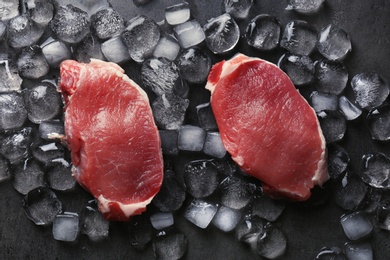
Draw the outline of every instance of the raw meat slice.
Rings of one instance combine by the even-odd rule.
[[[60,88],[66,102],[65,119],[65,132],[73,163],[73,174],[76,180],[98,200],[100,210],[107,219],[123,221],[127,220],[133,215],[142,213],[161,187],[163,176],[163,162],[159,134],[153,118],[147,95],[137,84],[124,74],[124,70],[114,63],[93,60],[88,64],[79,63],[68,59],[59,66],[61,75]]]
[[[273,64],[257,58],[252,58],[239,54],[230,60],[217,63],[211,70],[206,87],[211,91],[211,104],[224,146],[231,155],[234,161],[247,173],[261,180],[264,192],[276,197],[285,197],[295,200],[307,200],[310,196],[310,190],[315,185],[321,185],[329,178],[326,163],[326,148],[324,138],[314,111],[296,89],[286,74]]]

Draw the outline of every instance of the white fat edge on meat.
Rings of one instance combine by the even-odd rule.
[[[146,200],[141,202],[129,204],[123,204],[117,201],[114,201],[104,198],[103,194],[98,197],[99,207],[99,208],[102,213],[106,213],[110,212],[110,208],[109,204],[112,203],[117,203],[122,211],[126,217],[130,217],[131,216],[140,209],[142,209],[149,205],[154,197],[155,196],[152,196]]]

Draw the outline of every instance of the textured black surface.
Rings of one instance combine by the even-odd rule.
[[[309,21],[318,30],[330,23],[338,25],[351,35],[353,51],[345,61],[350,77],[360,72],[376,72],[390,80],[390,4],[389,0],[353,0],[349,1],[339,0],[327,0],[319,13],[312,15],[300,15],[292,11],[284,10],[287,1],[265,0],[254,0],[254,5],[247,20],[261,13],[267,13],[278,17],[283,27],[288,21],[298,19]],[[127,233],[121,223],[111,223],[110,238],[103,242],[95,244],[82,236],[76,244],[61,243],[52,239],[51,228],[36,227],[26,216],[22,208],[21,197],[12,187],[12,183],[9,181],[0,183],[0,259],[154,259],[151,245],[143,252],[137,252],[130,246]],[[288,240],[288,249],[282,259],[313,259],[323,246],[342,246],[348,240],[343,233],[339,221],[341,215],[345,212],[330,200],[325,205],[313,208],[308,208],[290,203],[277,223],[286,235]],[[213,227],[203,230],[197,228],[183,218],[183,212],[179,212],[175,218],[177,227],[186,233],[189,247],[184,259],[260,259],[257,255],[235,240],[234,234],[220,231]],[[371,141],[368,129],[363,120],[348,124],[347,134],[341,143],[347,150],[351,158],[351,172],[359,172],[360,159],[363,154],[374,151],[380,151],[390,155],[389,144],[382,144]],[[113,7],[128,20],[141,12],[158,21],[163,20],[163,10],[166,6],[179,2],[172,0],[155,0],[141,7],[136,7],[131,0],[111,0]],[[222,13],[221,0],[187,0],[190,4],[192,15],[203,24],[210,18],[217,16]],[[374,250],[375,259],[390,259],[390,233],[376,229],[370,240]],[[80,212],[82,207],[91,197],[79,187],[76,192],[71,194],[59,194],[66,211]],[[243,38],[231,54],[223,57],[212,56],[213,62],[230,56],[239,51],[248,55],[262,57],[275,63],[282,52],[278,50],[270,53],[256,51],[248,47]],[[197,105],[208,101],[209,93],[200,86],[193,86],[191,91],[192,99],[191,110]],[[131,62],[124,67],[131,78],[140,83],[140,67]],[[248,21],[238,21],[243,34]],[[310,92],[310,86],[300,89],[305,96]],[[188,124],[194,120],[190,109]],[[184,163],[180,161],[175,163],[178,169]],[[350,96],[350,89],[345,93]],[[319,56],[315,52],[313,57]]]

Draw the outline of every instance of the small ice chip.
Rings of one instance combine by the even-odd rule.
[[[195,46],[199,44],[204,41],[205,37],[205,33],[204,33],[203,29],[197,20],[191,20],[184,23],[175,26],[173,29],[181,47],[185,49]]]
[[[59,214],[54,218],[53,223],[52,231],[54,239],[59,241],[72,242],[76,241],[77,238],[80,230],[79,225],[79,217],[77,213],[69,212],[64,212],[63,214]]]
[[[173,215],[171,212],[157,212],[159,213],[154,213],[154,214],[150,216],[150,221],[153,227],[158,230],[164,229],[173,225],[174,224],[174,220]]]
[[[344,232],[349,239],[352,240],[357,240],[364,237],[368,236],[372,231],[373,230],[373,226],[365,212],[361,211],[357,211],[343,216],[340,221],[343,228]]]
[[[351,42],[350,37],[345,31],[338,27],[330,24],[322,29],[318,35],[317,40],[318,38],[317,47],[318,51],[326,58],[332,61],[340,61],[344,59],[351,51],[352,47],[351,46]]]
[[[219,132],[207,132],[205,141],[203,149],[203,152],[208,155],[219,158],[223,158],[225,156],[227,152],[222,142]]]
[[[206,136],[206,132],[201,128],[196,126],[188,125],[184,125],[179,128],[178,142],[178,146],[180,150],[189,151],[201,151],[203,148]]]
[[[218,209],[218,206],[212,203],[207,202],[199,199],[194,199],[191,203],[187,208],[184,214],[184,217],[189,221],[200,228],[204,229],[208,227],[216,213]]]
[[[181,3],[170,6],[165,9],[165,19],[169,25],[176,25],[181,24],[189,20],[190,16],[190,10],[189,5],[186,1]]]
[[[101,50],[103,54],[108,61],[120,64],[130,60],[130,55],[127,47],[122,40],[120,36],[118,36],[110,39],[106,41],[101,44]]]
[[[220,206],[217,212],[212,221],[213,225],[225,232],[228,232],[233,230],[241,219],[242,213],[241,211],[229,208],[224,206]]]
[[[266,14],[261,14],[252,19],[248,24],[246,29],[245,36],[248,45],[260,50],[266,51],[275,49],[279,45],[281,30],[281,26],[279,21],[276,17]]]

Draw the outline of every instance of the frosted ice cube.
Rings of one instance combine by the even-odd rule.
[[[351,240],[357,240],[364,237],[368,236],[372,231],[373,230],[373,226],[365,212],[361,211],[357,211],[343,216],[340,221],[340,222],[347,237]]]
[[[325,0],[289,0],[288,3],[289,3],[287,7],[286,6],[286,10],[294,10],[297,12],[305,14],[311,14],[317,12],[320,8]]]
[[[157,212],[159,213],[155,213],[150,216],[150,221],[153,227],[158,230],[164,229],[173,225],[174,224],[174,220],[173,215],[171,212]]]
[[[226,13],[211,19],[203,26],[203,28],[205,35],[205,40],[208,47],[213,53],[218,54],[222,54],[228,52],[234,48],[237,44],[240,37],[240,31],[238,26],[234,19],[228,14]]]
[[[191,83],[201,83],[205,82],[207,78],[211,68],[211,58],[207,53],[200,49],[195,47],[196,48],[190,48],[183,51],[179,56],[177,60],[177,66],[179,67],[181,76],[186,80]]]
[[[189,100],[176,95],[167,93],[160,96],[155,99],[152,104],[152,109],[154,118],[157,126],[163,129],[172,130],[179,129],[182,124],[183,124],[185,116],[186,111],[189,105]]]
[[[185,49],[199,44],[204,41],[205,37],[205,33],[204,33],[203,29],[197,20],[191,20],[184,23],[175,26],[173,29],[181,47]]]
[[[51,0],[30,0],[26,1],[22,1],[24,2],[28,2],[23,4],[26,6],[27,10],[26,10],[30,16],[32,20],[41,25],[45,25],[45,26],[52,20],[54,12],[54,8],[53,4]]]
[[[60,191],[69,191],[74,189],[76,185],[76,182],[72,175],[72,173],[70,163],[68,166],[61,163],[57,163],[56,165],[49,169],[46,173],[46,179],[48,183],[48,186],[55,190]]]
[[[219,183],[218,172],[213,163],[209,160],[195,160],[197,161],[192,161],[186,164],[184,168],[184,181],[187,188],[187,192],[195,198],[203,198],[208,196],[212,194],[217,188]]]
[[[285,49],[289,52],[294,54],[303,55],[310,55],[316,46],[317,40],[317,32],[315,28],[305,21],[299,20],[288,22],[285,28],[280,42],[280,46]]]
[[[212,221],[213,225],[225,232],[228,232],[233,230],[241,219],[242,213],[241,211],[229,208],[224,206],[220,206],[217,212]]]
[[[165,9],[165,19],[169,25],[175,25],[183,23],[190,19],[190,10],[189,5],[186,1],[181,3],[170,6]]]
[[[336,95],[330,93],[326,93],[315,91],[313,91],[310,96],[311,105],[315,111],[316,112],[318,113],[325,110],[335,111],[338,107],[338,99]]]
[[[130,60],[130,55],[127,47],[122,40],[120,36],[117,36],[106,41],[101,44],[101,50],[106,59],[111,62],[118,63],[123,63],[129,60]]]
[[[0,93],[4,93],[13,91],[17,91],[17,92],[21,91],[21,87],[22,79],[19,75],[17,66],[14,63],[7,60],[0,60]]]
[[[194,199],[191,203],[187,208],[184,214],[184,216],[187,220],[191,222],[200,228],[204,229],[208,227],[216,213],[218,209],[218,206],[212,203],[207,202],[199,199]]]
[[[199,125],[204,129],[207,130],[214,130],[218,129],[218,128],[212,109],[210,103],[203,103],[205,104],[201,104],[196,107]]]
[[[251,8],[253,4],[253,0],[223,0],[223,5],[225,12],[230,14],[230,15],[236,19],[245,19],[248,15]]]
[[[0,2],[0,20],[5,21],[6,21],[15,17],[19,15],[20,13],[19,14],[20,1],[10,0],[3,0],[1,1]]]
[[[362,160],[362,174],[361,176],[364,182],[371,186],[375,188],[384,189],[388,189],[390,186],[390,158],[384,154],[376,152],[376,153],[367,154],[363,155]]]
[[[353,104],[347,97],[343,96],[341,96],[338,101],[338,105],[341,112],[348,121],[357,119],[362,113],[362,110]]]
[[[248,24],[245,35],[248,45],[253,47],[257,49],[266,51],[275,49],[279,45],[281,30],[281,26],[279,21],[276,17],[266,14],[261,14],[252,19]]]
[[[153,55],[155,57],[163,57],[168,59],[172,61],[174,61],[178,55],[180,50],[180,46],[176,39],[168,35],[161,37],[154,50]]]
[[[125,27],[124,24],[124,20],[122,16],[118,12],[111,8],[106,8],[108,9],[103,9],[91,16],[91,26],[92,30],[97,37],[104,40],[117,36],[123,31]]]
[[[219,158],[223,158],[225,156],[227,152],[222,142],[219,132],[207,132],[205,141],[203,149],[203,152],[208,155]]]
[[[26,127],[16,131],[11,131],[7,132],[2,136],[0,144],[0,151],[3,156],[8,159],[11,164],[16,164],[21,162],[25,160],[30,155],[29,148],[32,142],[32,127]]]
[[[345,66],[341,63],[328,61],[326,60],[316,61],[315,65],[316,89],[319,91],[336,94],[337,95],[341,93],[345,88],[347,84],[348,78],[348,72]]]
[[[0,94],[0,119],[1,117],[0,126],[0,130],[8,130],[18,128],[23,125],[27,118],[27,112],[23,98],[20,93],[13,92],[9,92],[11,93],[6,93]]]
[[[359,260],[372,260],[374,259],[373,254],[373,250],[371,245],[369,242],[361,241],[350,241],[352,242],[347,242],[344,247],[344,250],[348,259]]]
[[[297,55],[286,53],[280,58],[278,62],[278,66],[289,76],[294,85],[299,86],[306,85],[310,83],[314,80],[314,76],[315,70],[313,61],[307,56]]]
[[[50,38],[41,45],[42,51],[47,61],[51,67],[58,67],[61,62],[68,59],[71,59],[72,55],[70,50],[68,46],[61,41],[55,40],[52,38]]]
[[[34,189],[45,185],[44,178],[44,173],[41,168],[35,161],[33,161],[25,163],[25,165],[18,165],[18,166],[14,172],[13,186],[18,192],[24,195],[28,193],[30,191]]]
[[[80,230],[79,225],[79,217],[77,213],[71,212],[64,212],[63,214],[59,214],[54,218],[53,223],[52,231],[54,239],[60,241],[72,242],[76,241],[77,238]]]
[[[109,228],[110,222],[104,218],[102,214],[98,210],[98,206],[95,200],[90,200],[87,204],[82,210],[80,214],[80,229],[81,233],[87,235],[91,241],[100,241],[108,238],[109,232]]]
[[[189,151],[201,151],[204,145],[205,140],[206,136],[206,132],[201,128],[196,126],[188,125],[184,125],[179,128],[178,142],[178,146],[180,150]]]
[[[44,27],[37,24],[26,14],[18,16],[10,20],[8,24],[8,42],[11,47],[16,48],[20,48],[29,46],[35,44],[40,38],[43,34],[44,30]]]
[[[88,13],[88,16],[91,16],[100,10],[109,8],[109,2],[106,0],[81,0],[83,1],[77,0],[52,0],[56,9],[58,10],[61,6],[65,6],[70,4]]]
[[[24,48],[18,58],[17,63],[19,73],[21,77],[32,79],[37,79],[43,76],[49,72],[49,65],[46,60],[44,54],[43,56],[42,50],[39,46],[36,45]]]
[[[338,27],[330,24],[322,29],[318,35],[317,49],[324,57],[332,61],[339,61],[343,60],[352,49],[350,37],[345,31]]]
[[[248,182],[242,179],[235,176],[228,176],[221,182],[219,187],[220,191],[220,196],[221,204],[234,209],[239,209],[243,208],[248,205],[248,204],[252,198],[253,193]]]
[[[62,121],[56,120],[51,120],[49,121],[45,121],[40,124],[39,127],[38,131],[40,138],[45,139],[43,140],[61,139],[65,137],[64,125]]]

